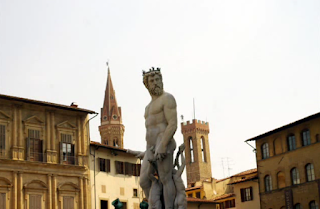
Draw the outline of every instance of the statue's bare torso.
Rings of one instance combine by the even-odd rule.
[[[153,146],[154,146],[156,151],[160,145],[161,146],[162,139],[168,125],[168,124],[167,118],[170,113],[169,118],[171,118],[172,117],[170,112],[166,112],[164,109],[168,109],[167,105],[175,106],[175,101],[172,95],[168,93],[164,92],[163,94],[155,99],[152,100],[147,106],[145,110],[145,119],[146,133],[147,149],[148,149]],[[175,142],[172,136],[168,141],[167,148],[167,152],[165,153],[171,153],[174,151],[175,147]]]

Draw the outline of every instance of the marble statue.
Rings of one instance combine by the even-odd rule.
[[[161,209],[186,208],[186,197],[183,198],[182,192],[183,183],[181,179],[181,175],[185,165],[181,166],[179,170],[174,170],[173,161],[173,154],[176,147],[176,143],[173,137],[177,128],[177,114],[175,98],[169,93],[165,92],[163,89],[162,75],[159,68],[152,68],[147,72],[143,72],[143,82],[150,94],[151,98],[151,102],[146,106],[145,111],[146,141],[146,152],[139,152],[127,150],[142,160],[143,158],[140,175],[140,184],[149,202],[149,208],[156,209]],[[183,156],[182,153],[185,148],[181,147],[181,152],[179,155]]]

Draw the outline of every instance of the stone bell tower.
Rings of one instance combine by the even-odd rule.
[[[187,182],[189,188],[192,183],[206,179],[212,178],[211,165],[209,143],[208,137],[209,131],[209,124],[210,123],[194,119],[192,122],[188,121],[184,123],[181,123],[181,129],[184,139],[184,143],[186,148],[185,153],[187,176]]]
[[[123,137],[125,128],[123,124],[122,125],[122,120],[121,107],[118,107],[118,106],[111,78],[109,65],[108,68],[108,74],[104,100],[103,106],[101,109],[101,124],[99,127],[99,129],[101,137],[101,144],[103,144],[116,147],[123,148]]]

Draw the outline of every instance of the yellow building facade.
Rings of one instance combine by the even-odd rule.
[[[139,205],[143,198],[143,193],[139,183],[140,168],[141,166],[140,160],[133,155],[128,153],[125,149],[101,144],[97,142],[91,142],[90,151],[91,149],[90,162],[90,169],[91,183],[90,187],[92,192],[92,209],[109,209],[113,208],[112,203],[117,197],[124,204],[123,209],[139,209]]]
[[[261,201],[261,208],[271,208],[275,209],[292,208],[307,208],[318,209],[320,197],[320,142],[319,138],[320,130],[320,112],[302,119],[281,127],[258,136],[247,140],[248,141],[255,141],[256,145],[256,155],[259,178],[259,190]]]
[[[221,180],[217,180],[216,185],[216,191],[217,195],[214,199],[215,202],[220,203],[217,205],[217,209],[233,208],[235,209],[260,208],[259,188],[257,172],[257,169],[250,169]]]
[[[89,170],[88,168],[89,149],[89,118],[88,114],[96,113],[89,110],[79,108],[75,105],[69,106],[16,97],[5,95],[0,95],[0,209],[67,209],[71,208],[80,209],[90,209],[90,203]]]

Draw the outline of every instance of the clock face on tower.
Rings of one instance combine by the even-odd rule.
[[[117,119],[117,115],[113,115],[113,119],[116,120]]]

